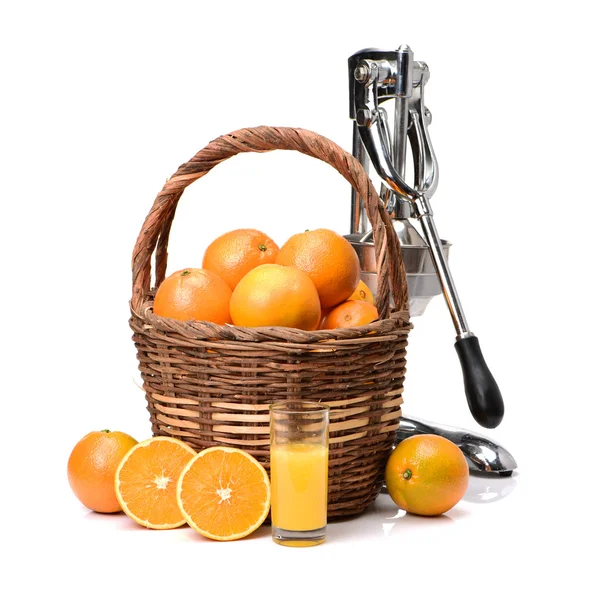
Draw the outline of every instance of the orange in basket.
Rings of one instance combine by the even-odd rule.
[[[230,322],[229,304],[231,296],[231,289],[225,281],[218,275],[205,269],[194,268],[177,271],[165,279],[157,290],[153,310],[156,315],[185,321],[190,320],[202,320],[220,324],[224,324]]]
[[[316,229],[291,236],[281,248],[276,261],[282,265],[295,267],[309,274],[317,289],[323,308],[329,308],[349,298],[356,288],[360,279],[360,263],[356,252],[345,238],[328,229]]]
[[[323,329],[331,329],[364,325],[376,320],[378,316],[377,308],[373,304],[360,300],[349,300],[336,306],[329,311],[323,320],[321,327]]]
[[[370,303],[375,305],[375,300],[373,294],[370,289],[364,281],[360,280],[358,285],[354,292],[347,300],[362,300]]]
[[[237,286],[232,295],[230,307],[232,320],[235,325],[247,327],[272,326],[290,327],[306,330],[315,330],[320,321],[321,309],[319,298],[315,285],[307,274],[295,268],[272,264],[257,267],[244,276]]]
[[[279,251],[278,245],[267,235],[257,229],[238,229],[226,233],[215,239],[207,248],[203,258],[202,267],[220,275],[230,287],[233,290],[245,274],[257,266],[264,264],[274,263]]]

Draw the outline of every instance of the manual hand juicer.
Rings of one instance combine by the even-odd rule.
[[[381,198],[390,214],[401,245],[407,277],[411,317],[422,315],[430,299],[442,291],[457,333],[455,346],[463,373],[466,397],[473,417],[483,427],[496,428],[504,416],[504,405],[500,391],[483,357],[478,339],[469,328],[448,264],[449,243],[439,238],[429,201],[435,192],[438,181],[438,166],[428,131],[432,116],[424,102],[424,90],[430,75],[428,67],[424,62],[414,61],[412,49],[404,45],[394,51],[363,49],[349,58],[350,117],[353,121],[353,153],[368,173],[370,163],[381,180]],[[415,433],[437,433],[451,439],[461,447],[472,469],[509,474],[517,467],[511,455],[495,443],[475,433],[416,420],[403,418],[398,435],[399,440]],[[365,211],[353,189],[351,201],[351,234],[347,236],[361,260],[361,278],[375,294],[377,288],[375,256],[372,232],[367,230],[368,221]],[[407,140],[410,144],[414,173],[412,186],[406,182]],[[393,99],[393,117],[390,121],[382,103]],[[410,220],[420,225],[422,236]]]

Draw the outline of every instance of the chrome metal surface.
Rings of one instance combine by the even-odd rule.
[[[431,213],[427,212],[418,216],[419,222],[421,223],[425,238],[430,249],[432,258],[439,278],[442,292],[444,295],[456,332],[458,340],[472,334],[469,329],[465,315],[450,270],[446,256],[444,255],[442,243],[440,239]],[[415,203],[418,208],[420,203]]]
[[[441,290],[438,277],[435,273],[426,273],[422,274],[406,274],[407,286],[409,297],[409,311],[411,318],[422,316],[433,297],[440,294]],[[361,279],[375,295],[377,290],[377,274],[372,272],[361,272]]]
[[[398,52],[400,58],[397,70],[399,83],[398,86],[398,93],[395,99],[395,106],[394,131],[392,149],[392,161],[401,178],[405,176],[406,153],[407,137],[409,125],[409,104],[408,99],[413,95],[413,53],[409,46],[403,45],[398,48]]]
[[[389,99],[408,98],[412,93],[412,77],[408,69],[412,61],[412,52],[406,48],[396,51],[384,51],[373,49],[367,49],[359,52],[350,57],[348,62],[350,91],[350,117],[357,123],[362,142],[377,172],[392,190],[396,191],[409,198],[414,195],[414,190],[407,185],[394,166],[392,158],[392,150],[386,142],[385,129],[379,110],[379,104]],[[397,148],[405,147],[404,141]],[[397,155],[398,160],[405,158]],[[361,77],[356,78],[357,72]]]
[[[411,436],[419,434],[435,434],[447,438],[458,446],[463,453],[472,472],[496,474],[506,476],[510,476],[517,467],[517,463],[511,453],[498,443],[485,436],[475,432],[460,428],[443,425],[424,420],[403,416],[400,421],[400,425],[396,435],[396,444]]]
[[[351,216],[350,231],[352,235],[360,232],[364,233],[367,229],[369,223],[365,208],[360,201],[353,187],[351,190]],[[363,145],[358,129],[357,123],[353,121],[353,136],[352,153],[354,157],[358,159],[367,174],[369,174],[369,168],[370,162]]]
[[[433,217],[429,199],[437,189],[439,169],[428,130],[432,113],[425,107],[424,90],[431,74],[426,63],[414,60],[412,50],[407,46],[401,46],[396,52],[371,49],[362,50],[349,58],[350,116],[354,122],[354,136],[353,147],[362,163],[368,158],[384,184],[391,191],[381,195],[392,218],[407,221],[408,209],[404,202],[411,202],[411,216],[417,218],[423,231],[424,247],[429,251],[459,340],[471,334],[467,322]],[[351,234],[366,233],[367,222],[353,195]],[[414,170],[414,181],[412,186],[405,181],[406,145],[407,139],[411,146]],[[381,107],[381,103],[391,99],[395,99],[395,118],[391,135],[386,112]],[[421,273],[411,271],[407,266],[407,276]]]
[[[402,247],[402,255],[407,275],[407,282],[409,298],[409,310],[412,317],[421,316],[432,298],[441,293],[441,289],[435,266],[427,245],[417,230],[408,219],[395,219],[393,223]],[[364,234],[356,234],[344,236],[350,241],[358,256],[361,266],[361,279],[371,290],[375,294],[377,290],[377,263],[371,231]],[[451,244],[445,240],[441,241],[444,255],[447,260]]]
[[[421,238],[417,230],[407,221],[407,226],[402,231],[397,227],[396,232],[406,240],[402,247],[402,256],[407,274],[417,274],[430,273],[437,276],[435,266],[427,246],[418,243]],[[366,272],[377,273],[377,262],[371,232],[365,234],[357,234],[345,236],[354,248],[358,255],[361,263],[361,269]],[[451,244],[445,240],[441,240],[444,254],[448,257]]]
[[[428,128],[432,120],[431,112],[425,107],[424,98],[424,87],[429,80],[430,74],[428,66],[422,62],[416,63],[415,76],[420,78],[415,84],[409,107],[410,119],[410,126],[408,134],[413,152],[415,186],[418,192],[428,198],[432,197],[438,186],[439,169],[429,134]]]
[[[401,57],[398,66],[398,93],[395,99],[393,135],[388,146],[392,159],[393,164],[400,177],[405,178],[406,164],[407,155],[406,155],[409,124],[409,101],[413,94],[413,52],[407,44],[399,47],[398,52]],[[387,191],[385,195],[389,197],[390,212],[393,218],[404,219],[411,216],[412,210],[410,203],[404,198],[382,185]]]

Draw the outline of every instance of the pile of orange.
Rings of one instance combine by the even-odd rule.
[[[124,512],[137,523],[151,529],[172,529],[187,524],[203,536],[217,540],[233,540],[245,537],[257,529],[265,521],[270,509],[270,482],[266,469],[249,454],[236,448],[211,447],[197,453],[187,444],[175,438],[158,436],[139,443],[125,433],[103,431],[91,432],[75,445],[68,463],[68,478],[74,493],[85,506],[97,512]]]
[[[224,234],[213,241],[206,249],[201,268],[190,268],[174,272],[161,283],[155,295],[154,312],[158,316],[182,320],[200,320],[246,327],[281,326],[307,330],[340,328],[367,324],[378,318],[372,293],[360,279],[359,259],[351,245],[345,238],[328,229],[310,230],[291,236],[280,248],[269,236],[255,229],[238,229]]]

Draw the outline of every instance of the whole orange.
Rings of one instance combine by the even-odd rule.
[[[136,445],[137,441],[126,433],[103,430],[89,433],[76,444],[69,457],[67,469],[69,483],[76,497],[88,508],[94,511],[104,513],[112,513],[122,511],[116,496],[114,485],[115,474],[120,462],[130,449]]]
[[[289,327],[313,331],[319,324],[321,312],[319,298],[315,285],[307,274],[293,267],[288,267],[276,264],[266,264],[255,268],[243,277],[232,294],[230,306],[232,320],[235,325],[247,327],[274,326]]]
[[[274,263],[279,251],[278,245],[269,237],[261,231],[254,229],[238,229],[226,233],[214,240],[207,248],[203,258],[202,267],[220,275],[230,287],[233,290],[244,275],[254,268],[262,264]]]
[[[316,229],[291,236],[281,248],[277,258],[277,263],[286,266],[296,267],[309,275],[316,286],[323,308],[328,308],[348,299],[355,290],[360,279],[360,263],[356,253],[348,241],[343,237],[328,229]]]
[[[370,303],[371,304],[375,304],[374,296],[370,289],[364,281],[360,280],[357,287],[353,293],[347,300],[362,300]]]
[[[231,297],[231,289],[225,281],[217,274],[205,269],[192,268],[177,271],[166,278],[160,285],[155,296],[153,310],[156,315],[181,320],[202,320],[220,324],[231,322],[229,310],[229,304]]]
[[[429,516],[439,515],[451,509],[462,499],[468,487],[469,471],[467,462],[462,452],[454,443],[443,437],[432,434],[413,435],[404,440],[394,449],[387,462],[385,473],[385,479],[388,492],[394,502],[402,509],[415,514]]]
[[[326,315],[321,324],[321,329],[331,329],[355,326],[364,325],[378,319],[378,313],[377,309],[374,305],[362,300],[348,300],[332,308]]]

